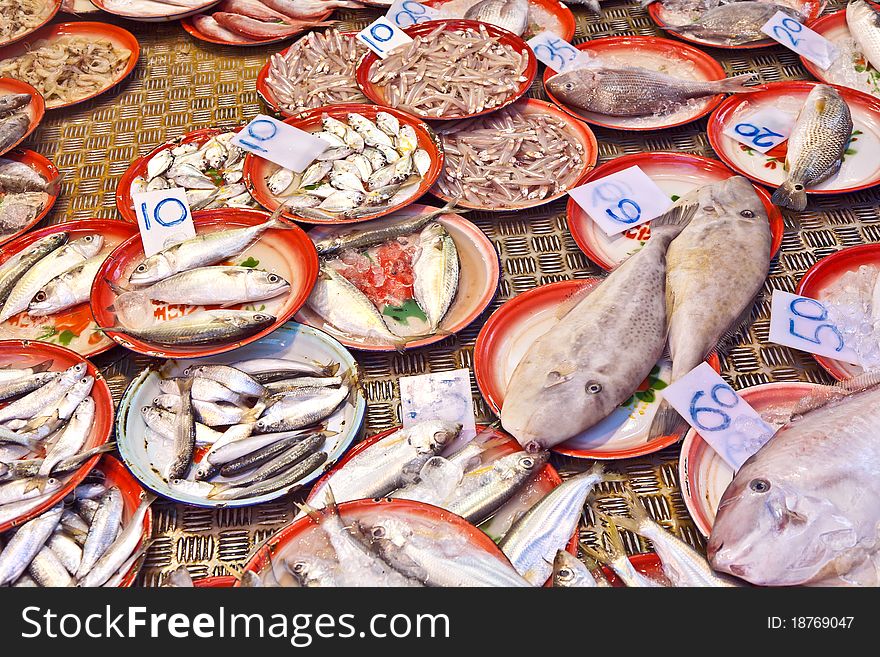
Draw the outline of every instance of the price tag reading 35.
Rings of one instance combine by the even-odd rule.
[[[664,214],[673,204],[670,196],[664,193],[638,166],[634,166],[570,190],[569,194],[599,226],[607,235],[615,235]]]
[[[796,120],[795,116],[771,107],[767,107],[738,119],[724,130],[724,134],[760,153],[765,153],[788,139],[792,132]]]
[[[244,149],[287,169],[297,172],[302,172],[322,153],[329,147],[327,142],[309,133],[265,115],[259,115],[233,137],[232,142]]]
[[[837,55],[837,49],[830,41],[783,12],[779,11],[761,28],[763,32],[783,45],[817,65],[823,70],[827,70],[834,61]]]
[[[846,345],[839,329],[830,321],[827,307],[819,301],[780,290],[774,290],[772,295],[769,340],[774,343],[853,364],[860,364],[859,354]]]
[[[443,13],[435,8],[428,7],[413,0],[396,0],[389,9],[386,14],[386,18],[393,22],[398,28],[405,29],[417,24],[437,19],[442,17]]]
[[[558,73],[560,73],[577,68],[582,68],[589,63],[590,57],[551,31],[543,31],[527,41],[527,43],[539,61]]]
[[[141,193],[133,193],[132,198],[136,214],[145,256],[149,257],[178,241],[194,237],[196,232],[184,188],[172,188]]]
[[[405,33],[396,25],[387,18],[382,16],[356,35],[356,38],[372,50],[382,59],[386,58],[396,47],[412,42],[412,38]]]
[[[773,436],[775,429],[764,421],[758,413],[734,391],[710,365],[704,362],[664,390],[662,395],[718,454],[729,465],[736,471],[741,465]]]

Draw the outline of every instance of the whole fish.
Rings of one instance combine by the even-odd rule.
[[[46,544],[55,554],[69,573],[75,573],[79,567],[82,557],[82,548],[74,539],[65,533],[57,531],[48,539]]]
[[[339,387],[343,381],[343,377],[339,376],[331,376],[327,377],[300,377],[274,382],[266,383],[265,390],[267,394],[272,395],[294,392],[305,389],[312,389],[324,387]]]
[[[5,94],[0,97],[0,115],[5,115],[21,108],[29,105],[32,99],[30,94],[26,93],[21,93],[17,94]]]
[[[18,460],[6,463],[0,462],[0,481],[31,477],[36,477],[42,464],[43,459],[31,459],[29,460]],[[81,452],[59,462],[50,473],[55,475],[66,474],[76,469],[86,461],[95,456],[115,449],[115,443],[111,442]]]
[[[18,578],[26,569],[36,555],[44,545],[59,523],[63,509],[63,504],[58,504],[53,508],[21,526],[7,543],[0,554],[0,586],[8,585]]]
[[[251,410],[230,404],[224,403],[206,402],[193,398],[193,408],[196,421],[210,427],[226,426],[239,424],[243,422],[255,422],[261,411],[261,409]],[[164,394],[153,400],[153,405],[158,408],[173,412],[179,412],[181,405],[181,397],[177,395]]]
[[[219,305],[224,306],[266,300],[285,293],[290,289],[289,283],[277,274],[247,267],[229,266],[209,266],[189,270],[172,275],[148,287],[132,292],[123,291],[122,295],[136,295],[141,298],[172,304],[201,305]],[[121,298],[117,303],[124,303]]]
[[[518,36],[522,35],[528,26],[529,10],[528,0],[482,0],[468,8],[463,18],[491,24],[506,30]]]
[[[780,11],[797,20],[803,20],[803,16],[796,10],[788,6],[759,1],[741,1],[723,4],[708,10],[692,23],[683,25],[666,25],[665,29],[701,39],[709,40],[728,45],[738,45],[766,39],[767,35],[760,30],[762,26]]]
[[[458,254],[454,241],[444,227],[438,223],[432,223],[425,227],[420,234],[417,249],[413,259],[414,295],[417,302],[427,317],[431,331],[436,331],[457,293],[460,269]]]
[[[250,471],[264,464],[273,462],[280,455],[295,447],[300,449],[312,447],[315,443],[322,444],[324,439],[323,434],[311,435],[313,434],[299,435],[293,433],[288,437],[277,441],[224,464],[219,470],[224,477],[233,477],[243,472]],[[240,483],[244,486],[252,482],[248,479],[254,474],[250,474],[242,479],[228,483],[234,485]],[[215,484],[216,489],[220,491],[227,486],[227,482]]]
[[[860,51],[871,65],[876,69],[880,69],[880,13],[872,4],[862,0],[850,0],[846,8],[846,21],[850,34],[857,44]]]
[[[92,428],[96,412],[95,401],[90,397],[85,397],[77,406],[70,420],[60,434],[56,442],[47,453],[38,472],[40,476],[49,476],[60,462],[72,456],[81,450]]]
[[[73,580],[68,570],[50,547],[45,544],[34,557],[28,567],[28,573],[40,587],[69,587],[73,585]]]
[[[772,240],[769,221],[764,205],[750,182],[740,175],[703,186],[683,198],[680,203],[696,203],[699,210],[667,250],[667,291],[668,341],[672,370],[669,383],[675,382],[702,362],[726,336],[734,335],[749,318],[757,295],[760,291],[769,272]],[[655,415],[649,437],[675,435],[685,428],[684,422],[668,403],[663,402]]]
[[[755,91],[744,84],[753,78],[752,74],[745,74],[721,80],[698,80],[681,78],[639,67],[621,68],[600,67],[596,68],[580,68],[552,76],[546,83],[548,91],[568,105],[587,111],[613,116],[647,116],[670,113],[679,108],[689,100],[727,93],[745,93]]]
[[[27,309],[28,305],[39,290],[54,278],[71,268],[93,257],[101,250],[104,241],[102,236],[97,234],[90,234],[75,240],[49,253],[30,268],[17,282],[12,289],[0,313],[0,323],[4,322],[13,316]]]
[[[218,467],[246,456],[275,443],[291,438],[303,439],[312,432],[311,428],[297,431],[281,432],[244,436],[246,437],[224,443],[216,442],[206,455],[205,459],[210,463]]]
[[[270,407],[255,424],[255,429],[259,432],[291,431],[315,424],[330,416],[349,396],[351,389],[348,385],[343,385],[336,389],[324,388],[320,394],[304,400],[294,400],[294,403],[288,404],[282,401]]]
[[[334,9],[339,8],[361,8],[362,4],[349,0],[265,0],[263,3],[272,9],[294,19],[308,20],[323,16]]]
[[[597,464],[591,470],[569,478],[552,490],[515,522],[498,545],[519,573],[534,586],[541,586],[551,576],[553,561],[558,551],[566,546],[575,530],[582,513],[587,497],[596,485],[604,480],[603,467]]]
[[[644,248],[631,256],[586,297],[576,297],[570,310],[564,305],[559,311],[566,311],[559,321],[533,343],[515,369],[508,385],[501,413],[502,424],[527,450],[536,451],[551,447],[581,433],[605,418],[632,394],[650,372],[663,352],[666,339],[666,249],[693,215],[695,206],[675,206],[652,225],[652,237]],[[552,561],[555,551],[546,557]]]
[[[26,133],[30,127],[31,119],[26,113],[17,113],[4,118],[0,118],[0,153],[5,152],[20,140]]]
[[[60,489],[62,485],[59,479],[49,478],[38,482],[34,480],[23,479],[0,483],[0,505],[4,505],[26,500],[42,497],[47,493],[51,493]]]
[[[113,330],[121,330],[128,334],[145,341],[163,345],[209,345],[245,339],[273,325],[276,320],[274,316],[262,313],[238,310],[207,310],[200,311],[144,328],[113,327]]]
[[[805,210],[807,203],[806,190],[836,174],[840,169],[846,149],[852,135],[853,123],[849,106],[836,89],[828,85],[816,84],[808,95],[789,138],[786,159],[787,178],[772,196],[772,203],[797,211]]]
[[[255,397],[263,395],[266,390],[264,386],[255,380],[246,372],[227,365],[201,365],[188,367],[183,374],[187,375],[215,381],[240,394]]]
[[[258,358],[233,363],[230,365],[251,375],[254,379],[263,384],[284,379],[301,376],[334,376],[338,371],[339,363],[331,363],[324,365],[279,358]]]
[[[272,23],[254,19],[237,13],[221,12],[216,12],[211,15],[220,26],[235,33],[251,39],[267,39],[291,37],[302,32],[311,27],[333,25],[333,22],[298,21],[290,18],[287,23]]]
[[[559,549],[553,563],[552,583],[554,587],[572,588],[595,587],[601,586],[584,563],[564,549]]]
[[[0,422],[6,422],[13,419],[30,419],[36,416],[40,410],[61,399],[83,376],[86,372],[86,364],[78,363],[66,370],[58,377],[52,380],[42,387],[12,402],[0,410]]]
[[[267,222],[255,226],[203,233],[173,245],[147,258],[134,269],[129,279],[130,284],[140,286],[155,283],[174,274],[196,268],[216,264],[241,253],[254,243],[269,229],[283,227],[283,222],[271,217]]]
[[[44,176],[31,167],[19,161],[4,158],[0,158],[0,191],[7,193],[44,192],[57,191],[57,180],[50,184]]]
[[[114,486],[107,491],[101,499],[99,505],[90,522],[89,530],[83,547],[80,565],[75,574],[79,580],[86,576],[114,541],[123,520],[124,502],[120,489]]]
[[[0,234],[10,234],[21,230],[33,222],[39,213],[45,208],[49,198],[45,192],[24,192],[26,193],[8,194],[0,198]]]
[[[531,584],[520,576],[508,562],[484,551],[471,547],[458,532],[457,528],[449,527],[443,523],[408,522],[401,517],[387,517],[366,521],[358,521],[359,533],[367,539],[385,562],[411,579],[431,587],[527,587]]]
[[[173,456],[167,475],[168,479],[184,478],[191,464],[196,442],[196,426],[192,404],[191,390],[192,384],[192,379],[185,379],[180,383],[181,401],[180,408],[176,416],[173,437]]]
[[[582,548],[587,555],[611,569],[614,573],[627,587],[654,588],[664,587],[664,583],[649,577],[637,570],[626,554],[622,539],[616,526],[610,518],[600,512],[594,510],[597,517],[608,532],[609,544],[605,547],[591,548],[582,544]]]
[[[301,440],[292,446],[287,447],[261,466],[244,477],[233,482],[215,484],[214,493],[209,497],[213,497],[226,491],[231,488],[245,487],[265,481],[283,473],[320,450],[326,439],[323,434],[319,433]]]
[[[212,499],[223,500],[249,498],[265,495],[282,489],[289,488],[313,472],[325,463],[328,457],[327,452],[319,451],[310,455],[296,464],[272,478],[246,486],[232,488],[215,494]]]
[[[159,388],[163,393],[181,395],[181,384],[190,377],[192,399],[201,401],[215,403],[223,402],[244,407],[245,397],[217,381],[199,376],[191,377],[186,376],[167,379],[160,379]]]
[[[876,477],[880,464],[880,382],[876,374],[868,373],[829,387],[821,387],[808,398],[800,402],[791,419],[739,469],[722,496],[707,547],[707,556],[713,568],[762,586],[823,585],[880,585],[880,571],[876,569],[878,510],[875,500],[880,493],[880,482]]]
[[[65,232],[60,232],[39,239],[25,249],[7,259],[0,267],[0,303],[4,303],[18,280],[38,262],[51,252],[61,247],[67,242],[69,234]]]
[[[0,400],[4,400],[20,396],[33,391],[60,377],[61,372],[50,372],[44,371],[31,374],[26,374],[23,372],[15,379],[0,384]]]
[[[32,299],[28,307],[28,315],[33,316],[44,316],[54,314],[80,304],[88,302],[95,276],[106,258],[103,254],[90,258],[49,281]]]

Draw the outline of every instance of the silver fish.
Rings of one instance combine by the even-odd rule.
[[[59,504],[46,512],[28,522],[18,529],[0,553],[0,586],[8,585],[19,577],[26,569],[36,555],[44,545],[58,524],[63,510],[63,504]]]
[[[49,281],[33,298],[28,307],[28,315],[33,316],[42,316],[51,315],[88,301],[90,297],[92,284],[97,273],[106,258],[105,255],[97,255],[70,269]]]
[[[73,586],[73,580],[68,570],[50,547],[44,545],[34,557],[28,567],[28,573],[36,582],[39,586],[56,588]]]
[[[458,288],[460,267],[457,249],[453,239],[440,223],[432,223],[425,227],[420,234],[416,253],[413,259],[414,291],[415,299],[426,315],[432,332],[437,330],[456,295]]]
[[[857,44],[860,51],[871,65],[876,69],[880,69],[880,12],[871,4],[863,0],[850,0],[846,8],[846,21],[850,34]]]
[[[82,551],[82,560],[75,574],[77,579],[81,579],[90,572],[97,562],[115,540],[119,527],[123,520],[124,502],[120,489],[114,486],[107,491],[102,498],[90,522],[89,530]]]
[[[258,497],[283,489],[289,488],[313,472],[326,462],[328,456],[326,452],[319,451],[309,455],[291,467],[272,478],[245,486],[232,488],[215,494],[212,499],[237,499]]]
[[[23,372],[15,379],[0,384],[0,400],[4,400],[23,395],[33,391],[58,378],[62,374],[59,372],[50,372],[45,371],[27,374]]]
[[[481,0],[469,8],[465,13],[464,18],[491,24],[506,30],[518,36],[522,35],[528,26],[529,10],[528,0]]]
[[[29,129],[31,121],[29,116],[24,113],[18,113],[7,117],[0,118],[0,153],[4,152],[21,139]]]
[[[310,398],[302,400],[294,400],[294,403],[288,404],[282,401],[270,407],[256,423],[255,427],[257,431],[266,433],[270,432],[295,430],[315,424],[330,416],[348,397],[350,393],[349,385],[343,385],[337,389],[326,388]]]
[[[54,553],[70,574],[76,573],[82,558],[82,548],[73,538],[62,532],[56,531],[48,540],[46,544]]]
[[[150,286],[133,292],[123,292],[122,296],[126,294],[137,295],[141,298],[172,304],[201,305],[218,305],[225,306],[264,300],[276,297],[289,291],[290,284],[278,274],[248,267],[230,266],[206,266],[177,273]],[[126,303],[125,299],[121,299],[116,302],[122,304]]]
[[[852,135],[853,123],[849,106],[836,89],[828,85],[816,84],[808,95],[789,138],[786,159],[787,178],[772,196],[772,203],[797,211],[805,210],[807,203],[807,189],[829,178],[838,172],[842,163],[845,151]]]
[[[137,328],[125,327],[121,329],[126,333],[145,341],[163,345],[209,345],[245,339],[271,326],[277,320],[274,316],[263,313],[235,310],[209,310],[194,313],[145,328]]]
[[[5,422],[14,419],[30,419],[36,416],[40,410],[61,399],[82,377],[86,371],[85,363],[78,363],[66,370],[58,377],[49,382],[44,386],[12,402],[0,410],[0,422]]]
[[[24,250],[7,259],[0,268],[0,302],[5,302],[14,286],[23,275],[48,254],[64,245],[68,241],[69,234],[65,232],[60,232],[45,237],[38,240]]]
[[[596,579],[582,561],[569,553],[565,549],[560,549],[557,553],[553,565],[552,583],[554,587],[571,588],[575,588],[598,587],[599,585]]]
[[[39,470],[39,476],[49,476],[60,462],[72,456],[81,450],[92,428],[96,412],[95,401],[90,397],[86,397],[77,405],[70,421],[64,428],[55,443],[47,453]]]
[[[249,374],[256,380],[262,383],[300,376],[334,376],[338,371],[339,363],[330,363],[325,365],[278,358],[256,358],[243,361],[238,361],[230,364],[234,367]]]
[[[626,554],[622,539],[616,526],[611,518],[593,509],[601,524],[607,529],[609,541],[606,547],[599,547],[592,549],[582,544],[582,549],[591,557],[610,568],[614,573],[627,587],[652,588],[664,587],[664,583],[649,577],[637,570]]]
[[[238,439],[215,443],[207,453],[204,460],[215,466],[220,466],[235,461],[276,443],[290,439],[301,440],[313,433],[313,429],[308,428],[301,430],[242,436]]]
[[[773,4],[769,2],[746,0],[717,6],[705,12],[693,23],[682,25],[666,25],[665,29],[694,37],[727,45],[740,45],[769,38],[760,28],[779,11],[799,20],[804,20],[799,12],[789,6]]]

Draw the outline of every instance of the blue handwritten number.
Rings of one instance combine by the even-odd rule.
[[[569,44],[561,39],[547,39],[546,43],[542,43],[535,47],[534,51],[536,56],[539,56],[539,51],[543,49],[547,54],[547,58],[552,62],[559,62],[558,66],[553,66],[554,70],[559,70],[578,56],[578,50],[573,47]],[[562,56],[562,52],[568,55],[567,59]]]
[[[785,37],[787,37],[793,47],[796,46],[804,40],[797,38],[793,35],[802,31],[804,26],[792,18],[786,18],[781,21],[781,24],[773,27],[773,31],[780,41]]]
[[[165,227],[171,227],[184,222],[187,216],[187,208],[185,204],[178,199],[174,198],[165,198],[155,205],[153,212],[153,217],[158,224]],[[169,203],[178,208],[179,214],[177,218],[169,221],[163,218],[161,214],[162,207]]]
[[[689,409],[690,416],[698,430],[714,432],[727,429],[731,423],[731,417],[720,408],[733,408],[739,404],[739,398],[733,390],[727,384],[716,384],[711,390],[709,396],[718,408],[711,406],[697,406],[697,404],[705,395],[705,391],[697,391],[692,398]],[[702,414],[716,415],[720,418],[718,424],[714,426],[708,426],[702,423],[697,417]],[[718,397],[722,392],[732,396],[732,400],[726,402]]]
[[[623,216],[619,216],[611,209],[607,207],[606,212],[610,218],[620,223],[629,224],[635,223],[641,218],[641,208],[636,202],[628,198],[624,198],[617,203],[617,207]]]
[[[745,123],[740,123],[735,126],[734,131],[740,135],[749,138],[752,144],[760,148],[767,148],[771,147],[775,144],[773,137],[785,137],[780,133],[773,131],[766,127],[759,127],[753,124]]]
[[[277,128],[275,124],[268,120],[264,119],[257,119],[250,123],[247,128],[247,134],[255,140],[261,142],[270,141],[277,133]],[[268,152],[266,148],[240,137],[239,142],[252,150]],[[267,125],[272,130],[267,134],[259,134],[254,130],[261,125]]]
[[[387,25],[380,23],[379,24],[372,26],[369,31],[371,37],[381,43],[385,43],[391,40],[394,35],[393,29]],[[382,52],[386,51],[372,40],[361,33],[361,38],[371,45],[375,49]]]
[[[404,28],[423,22],[431,20],[431,17],[427,15],[427,11],[425,7],[419,3],[409,0],[405,0],[402,4],[402,10],[398,12],[394,15],[394,21],[399,27]],[[405,24],[401,17],[407,17],[410,22]]]
[[[792,315],[809,320],[817,322],[825,320],[828,316],[828,311],[826,307],[814,299],[802,298],[794,299],[790,304],[789,309]],[[830,323],[822,323],[815,327],[813,336],[803,335],[795,331],[795,319],[789,318],[789,325],[790,334],[794,336],[815,344],[821,344],[822,340],[819,336],[820,332],[824,329],[830,330],[838,340],[838,345],[833,349],[837,352],[842,351],[845,345],[844,341],[837,327]],[[799,305],[808,307],[814,310],[816,314],[803,314],[807,311],[799,309]]]

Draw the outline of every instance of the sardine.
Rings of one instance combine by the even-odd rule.
[[[46,477],[50,475],[58,464],[65,459],[73,456],[81,450],[93,426],[96,413],[96,406],[92,397],[87,397],[79,402],[70,420],[58,437],[56,442],[47,453],[38,472],[40,476]]]
[[[304,400],[297,400],[291,404],[287,404],[282,401],[269,408],[255,424],[256,430],[263,433],[279,431],[289,431],[303,428],[317,423],[328,417],[349,397],[351,390],[348,385],[343,385],[337,389],[322,389],[322,392]]]
[[[28,315],[33,316],[44,316],[54,314],[72,307],[89,301],[92,285],[98,271],[107,257],[102,254],[91,258],[80,264],[70,269],[46,283],[40,291],[35,294],[28,307]]]
[[[63,504],[58,504],[50,510],[23,525],[16,532],[8,542],[0,555],[0,586],[8,585],[24,573],[30,563],[52,534],[59,522],[63,511]]]
[[[528,26],[529,10],[528,0],[482,0],[468,8],[463,18],[491,24],[506,30],[518,36],[522,35]]]
[[[29,574],[39,586],[55,588],[73,586],[73,580],[68,570],[50,547],[44,545],[29,564],[28,569]]]
[[[42,387],[12,402],[0,410],[0,422],[6,422],[13,419],[31,419],[37,416],[38,412],[60,399],[82,378],[86,371],[86,364],[78,363],[66,370],[58,377],[52,380]]]
[[[319,451],[309,455],[304,459],[273,477],[263,481],[244,486],[231,488],[215,494],[212,499],[221,500],[226,500],[259,497],[283,489],[290,488],[323,465],[327,460],[328,456],[326,452]]]
[[[65,232],[59,232],[42,238],[33,243],[26,249],[10,257],[0,267],[0,303],[5,303],[10,293],[20,278],[38,262],[53,251],[61,247],[67,242],[69,234]]]
[[[31,374],[26,374],[23,372],[15,379],[0,384],[0,400],[4,400],[20,396],[31,392],[43,386],[60,377],[61,373],[44,371]]]
[[[124,503],[120,489],[114,486],[107,491],[102,498],[96,511],[90,522],[89,530],[83,547],[81,563],[75,574],[77,578],[81,579],[87,575],[114,541],[116,537],[123,519]]]
[[[417,303],[425,313],[432,332],[436,331],[455,297],[458,289],[460,267],[457,249],[453,239],[440,223],[432,223],[425,227],[420,234],[416,253],[413,258],[414,294]]]
[[[263,384],[292,377],[305,376],[334,376],[338,371],[339,363],[330,363],[326,365],[279,358],[257,358],[231,363],[232,366],[251,375],[254,379]]]

